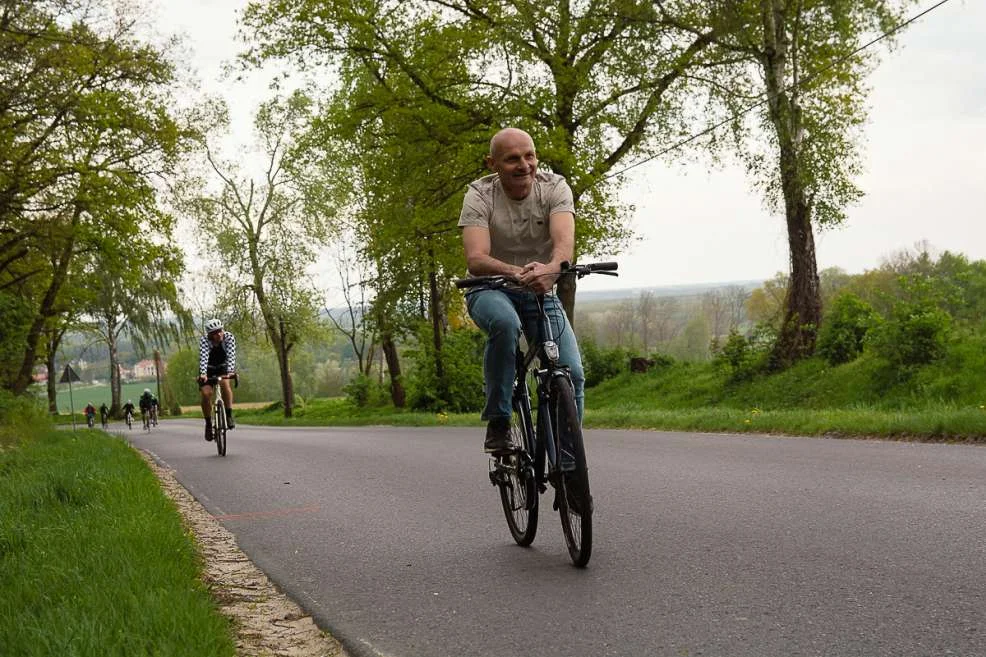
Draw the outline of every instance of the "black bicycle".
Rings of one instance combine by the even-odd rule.
[[[571,560],[576,567],[586,567],[591,555],[593,502],[588,479],[588,470],[581,425],[569,368],[559,363],[559,350],[544,304],[544,295],[537,295],[539,335],[525,353],[519,346],[516,356],[516,374],[512,398],[513,413],[510,432],[511,450],[491,457],[489,475],[491,483],[497,488],[510,532],[520,546],[529,546],[536,536],[539,511],[539,494],[547,491],[549,483],[554,491],[553,508],[559,511],[564,535]],[[616,276],[617,262],[606,262],[581,265],[562,264],[562,275],[573,275],[579,278],[594,273]],[[458,288],[499,289],[513,282],[508,276],[482,276],[455,281]],[[537,419],[533,419],[529,377],[534,381],[537,398]]]

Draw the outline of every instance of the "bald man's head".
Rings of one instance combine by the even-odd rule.
[[[530,193],[537,170],[537,156],[531,135],[517,128],[504,128],[495,134],[490,142],[490,153],[486,159],[487,166],[498,175],[504,190],[509,197],[518,200],[525,198]]]

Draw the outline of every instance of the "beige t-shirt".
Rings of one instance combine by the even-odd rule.
[[[508,197],[504,191],[497,174],[486,175],[468,185],[458,223],[458,227],[477,226],[488,228],[490,232],[490,256],[505,263],[522,266],[535,261],[547,264],[552,258],[553,244],[549,229],[549,216],[559,212],[574,212],[574,203],[571,189],[563,177],[553,173],[538,171],[530,194],[522,200],[515,200]]]

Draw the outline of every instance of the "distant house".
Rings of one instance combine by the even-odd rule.
[[[156,373],[154,361],[150,359],[144,359],[135,364],[132,370],[133,378],[136,379],[140,379],[155,378]]]

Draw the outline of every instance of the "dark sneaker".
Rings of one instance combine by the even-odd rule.
[[[232,409],[226,409],[227,429],[231,429],[235,428],[235,423],[233,419]]]
[[[213,432],[211,424],[206,424],[205,429],[205,441],[213,441]]]
[[[486,436],[484,444],[484,452],[496,455],[507,453],[512,450],[509,434],[510,430],[510,422],[509,418],[495,418],[488,423]]]

